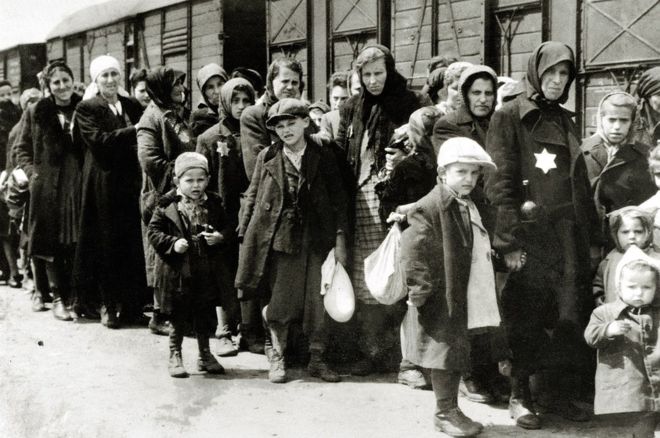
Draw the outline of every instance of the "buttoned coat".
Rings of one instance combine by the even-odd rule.
[[[649,411],[660,411],[660,306],[657,295],[652,305],[641,308],[632,308],[619,299],[596,308],[584,333],[585,340],[592,347],[598,349],[597,367],[595,381],[596,388],[594,410],[596,414]],[[607,326],[614,321],[628,321],[632,328],[627,334],[611,338],[606,335]]]
[[[246,194],[239,224],[239,237],[242,241],[239,252],[239,264],[235,284],[238,289],[255,290],[265,273],[267,261],[275,234],[282,221],[289,219],[282,216],[285,182],[283,163],[283,144],[279,142],[260,152],[257,158],[254,174]],[[327,148],[322,148],[306,137],[307,144],[302,163],[301,185],[307,192],[301,207],[303,216],[307,216],[312,234],[310,248],[314,251],[325,255],[335,246],[337,231],[345,231],[347,226],[347,197],[340,184],[340,175],[333,152]],[[290,275],[301,275],[298,271]]]
[[[650,148],[642,143],[635,142],[622,145],[616,153],[612,160],[608,162],[608,154],[606,146],[600,135],[596,134],[584,140],[580,150],[584,156],[590,183],[594,193],[594,198],[600,217],[604,218],[605,214],[625,206],[638,205],[656,193],[657,189],[648,168],[648,156]]]
[[[467,290],[470,273],[472,248],[472,227],[462,225],[462,217],[457,202],[445,185],[439,183],[425,196],[418,201],[408,215],[409,227],[403,232],[401,240],[401,263],[409,293],[410,302],[408,318],[412,320],[414,328],[408,331],[411,338],[405,347],[407,359],[420,367],[454,370],[465,370],[469,362],[470,343],[468,339],[467,318]]]

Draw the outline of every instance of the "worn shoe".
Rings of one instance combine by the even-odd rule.
[[[230,338],[226,337],[223,337],[218,340],[218,346],[216,350],[216,354],[221,357],[230,357],[238,355],[238,350],[235,346]]]
[[[273,351],[271,355],[270,362],[270,368],[268,376],[271,383],[285,383],[287,380],[284,358]]]
[[[115,310],[110,310],[105,306],[101,306],[101,323],[108,328],[115,329],[119,328],[119,321]]]
[[[341,377],[333,370],[323,361],[317,360],[310,360],[308,365],[307,370],[310,376],[319,378],[327,382],[337,383],[341,381]]]
[[[200,352],[197,364],[199,371],[205,371],[211,374],[224,374],[225,370],[223,366],[219,363],[211,353],[210,350],[205,350]]]
[[[34,293],[32,297],[32,301],[31,310],[35,312],[39,312],[47,310],[46,309],[43,299],[41,295]]]
[[[509,413],[511,418],[515,420],[517,426],[526,429],[541,429],[541,424],[540,417],[533,411],[526,406],[532,404],[517,398],[511,397],[509,403]]]
[[[486,389],[481,387],[475,380],[471,379],[461,379],[459,386],[459,393],[466,398],[471,401],[478,403],[483,403],[487,404],[493,402],[493,397]]]
[[[23,275],[19,274],[12,276],[7,282],[8,286],[12,288],[21,288],[22,286]]]
[[[453,437],[471,437],[480,433],[483,429],[483,425],[472,420],[463,414],[459,407],[455,407],[447,411],[441,413],[437,413],[434,418],[434,425],[436,430]]]
[[[547,413],[552,413],[570,421],[579,422],[584,422],[589,421],[590,417],[589,413],[569,400],[548,400],[540,397],[537,403],[542,412]]]
[[[184,378],[189,376],[183,365],[181,353],[180,351],[174,351],[170,352],[170,356],[168,366],[168,371],[171,377],[178,378]]]
[[[171,328],[170,322],[166,321],[158,321],[153,315],[148,323],[148,327],[151,333],[157,335],[165,336],[169,336]]]
[[[72,317],[60,298],[56,298],[53,302],[52,312],[55,318],[62,321],[71,321]]]
[[[406,385],[414,389],[427,389],[431,388],[431,385],[426,379],[421,371],[414,369],[404,370],[399,372],[397,378],[398,383]]]

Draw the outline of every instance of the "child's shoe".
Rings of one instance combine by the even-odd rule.
[[[314,352],[312,352],[310,361],[307,367],[307,370],[310,376],[319,378],[327,382],[331,382],[333,383],[341,381],[341,377],[333,370],[332,370],[322,358],[321,355]]]
[[[183,365],[181,351],[171,351],[168,366],[168,370],[171,377],[178,378],[184,378],[189,376]]]
[[[207,350],[201,351],[199,356],[198,363],[198,371],[205,371],[211,374],[224,374],[225,370],[223,366],[218,362],[208,349]]]
[[[434,421],[434,425],[436,430],[453,437],[471,437],[479,434],[483,429],[482,424],[474,421],[464,415],[462,411],[456,406],[451,409],[441,412],[435,414]]]

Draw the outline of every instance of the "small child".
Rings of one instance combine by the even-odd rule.
[[[637,205],[652,195],[656,190],[652,179],[647,171],[649,146],[631,140],[630,135],[635,119],[637,104],[633,96],[622,91],[616,91],[606,95],[601,101],[598,108],[598,126],[597,133],[583,141],[581,148],[584,157],[596,204],[603,223],[603,229],[607,235],[605,215],[628,205]],[[615,246],[610,241],[607,250]]]
[[[631,246],[635,246],[642,250],[654,259],[660,259],[660,255],[652,243],[652,219],[648,214],[639,208],[630,206],[618,210],[609,214],[609,226],[615,246],[601,262],[593,281],[593,292],[596,306],[616,300],[617,296],[615,276],[617,266],[624,254]]]
[[[229,238],[230,231],[225,229],[227,224],[221,199],[218,195],[206,191],[209,182],[208,163],[204,156],[195,152],[184,152],[177,157],[174,166],[174,183],[176,187],[161,198],[148,227],[148,238],[159,257],[155,267],[156,285],[162,292],[161,312],[169,315],[172,326],[169,337],[170,356],[168,369],[171,377],[188,377],[187,372],[183,366],[181,350],[183,337],[187,326],[191,323],[197,339],[199,349],[198,370],[216,374],[224,374],[224,369],[210,352],[209,339],[217,325],[215,307],[219,305],[224,286],[228,288],[230,279],[223,261],[223,242]]]
[[[597,414],[617,414],[618,418],[632,424],[626,431],[627,435],[639,438],[651,438],[658,423],[660,380],[660,304],[657,293],[660,282],[660,265],[637,247],[631,246],[623,256],[616,272],[618,298],[595,309],[583,336],[590,346],[599,350],[595,382],[596,390],[593,410]]]
[[[647,200],[640,204],[638,208],[649,212],[654,217],[653,228],[653,242],[656,248],[660,248],[660,146],[656,146],[651,150],[648,161],[649,161],[649,170],[653,179],[658,192]]]
[[[308,106],[300,100],[287,98],[280,100],[270,108],[267,126],[275,131],[280,140],[260,152],[249,188],[246,193],[239,226],[239,238],[242,242],[239,252],[239,263],[235,285],[245,293],[258,291],[263,280],[271,292],[270,301],[263,311],[264,320],[270,332],[273,347],[266,351],[270,364],[269,380],[274,383],[284,383],[287,379],[284,360],[290,324],[302,320],[303,329],[309,340],[310,361],[307,367],[309,374],[329,382],[337,382],[341,378],[325,362],[324,355],[328,336],[327,319],[319,289],[321,278],[321,264],[334,246],[336,260],[346,267],[346,247],[344,231],[347,226],[347,203],[334,153],[328,148],[321,148],[304,133],[310,122]]]
[[[457,403],[461,373],[470,366],[470,346],[469,331],[499,326],[501,322],[496,295],[495,280],[489,235],[482,222],[482,217],[486,212],[484,203],[470,196],[484,170],[493,170],[497,167],[479,144],[469,138],[457,137],[448,140],[442,145],[437,158],[438,172],[441,178],[431,192],[416,202],[408,214],[409,227],[404,231],[401,240],[401,262],[409,292],[409,304],[407,318],[416,326],[406,338],[405,355],[411,363],[431,370],[431,381],[436,400],[435,429],[451,436],[474,436],[482,431],[483,426],[464,416]],[[504,352],[496,354],[503,370],[509,366]]]

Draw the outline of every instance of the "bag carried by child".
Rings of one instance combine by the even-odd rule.
[[[402,233],[399,225],[395,224],[379,247],[364,260],[365,282],[371,294],[379,303],[389,305],[396,303],[407,296],[407,288],[399,261],[400,257],[400,242]]]
[[[320,293],[324,298],[324,307],[331,318],[340,323],[346,322],[350,320],[355,310],[355,298],[353,288],[348,275],[341,263],[337,262],[335,258],[334,248],[329,253],[322,267],[321,289]]]

